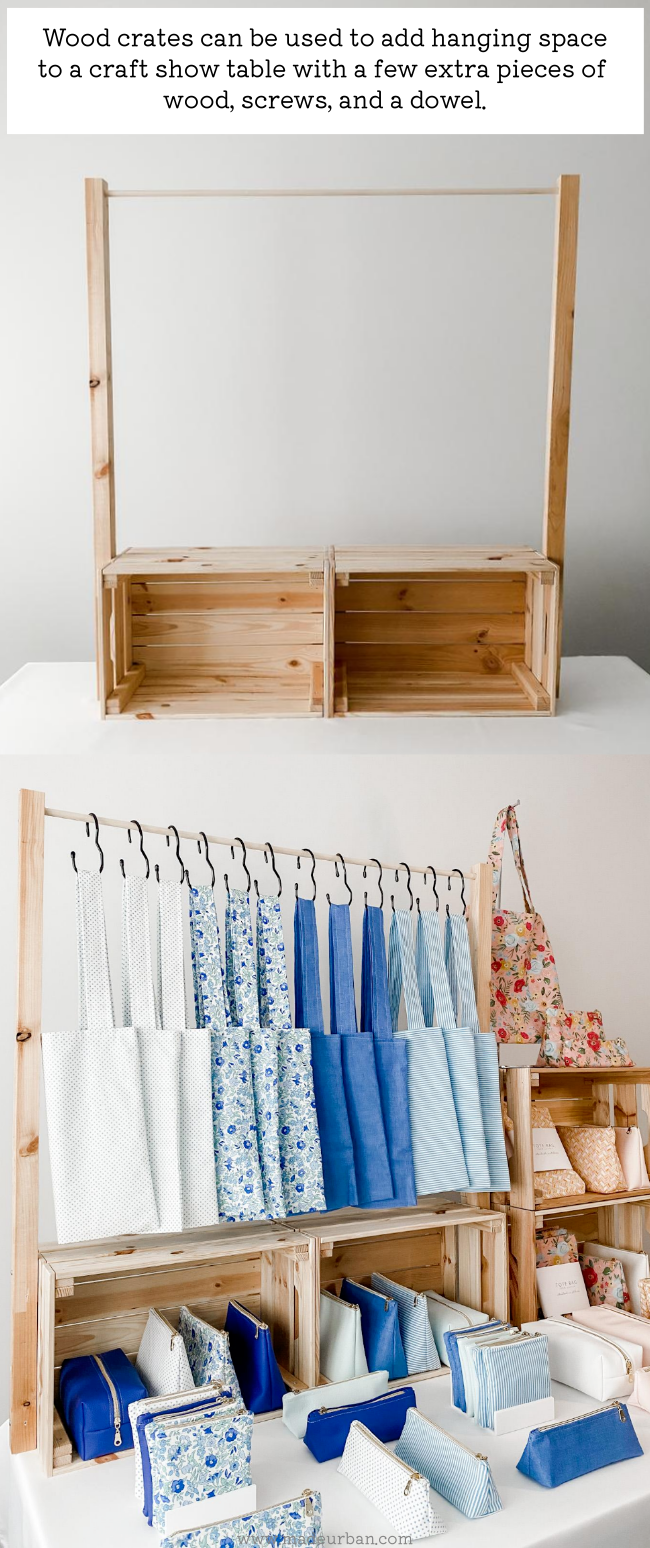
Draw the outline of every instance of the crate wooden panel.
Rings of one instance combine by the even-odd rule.
[[[305,1219],[300,1222],[301,1235],[312,1240],[313,1270],[309,1283],[303,1286],[303,1295],[309,1293],[307,1316],[310,1331],[315,1326],[315,1379],[320,1379],[318,1326],[321,1288],[338,1291],[345,1274],[367,1284],[373,1271],[383,1272],[395,1280],[416,1289],[432,1289],[476,1307],[506,1317],[508,1302],[507,1269],[507,1243],[504,1214],[467,1205],[433,1206],[423,1205],[414,1210],[365,1212],[343,1211],[312,1223]],[[291,1369],[303,1376],[305,1371],[301,1300]]]
[[[559,586],[559,568],[531,549],[386,549],[378,551],[340,548],[335,551],[335,678],[339,685],[340,714],[552,714],[555,702],[556,652]]]
[[[517,1322],[535,1319],[538,1307],[535,1270],[535,1232],[541,1227],[565,1224],[582,1239],[597,1239],[606,1243],[635,1250],[642,1249],[644,1228],[650,1231],[650,1188],[646,1187],[603,1195],[590,1192],[561,1198],[543,1199],[535,1191],[531,1117],[536,1103],[548,1107],[555,1124],[621,1126],[636,1125],[642,1112],[650,1118],[650,1067],[619,1068],[606,1069],[512,1069],[505,1072],[508,1113],[514,1122],[514,1153],[510,1162],[511,1188],[508,1207],[511,1317]],[[650,1163],[650,1139],[645,1147],[646,1164]]]
[[[38,1450],[46,1473],[83,1465],[73,1451],[56,1407],[61,1363],[68,1358],[120,1348],[134,1360],[151,1306],[156,1306],[176,1326],[181,1305],[186,1304],[215,1326],[223,1326],[229,1299],[235,1298],[268,1323],[281,1368],[294,1321],[293,1257],[303,1246],[308,1256],[310,1247],[295,1229],[262,1224],[185,1233],[176,1237],[127,1238],[76,1247],[42,1247],[39,1256]],[[299,1378],[286,1375],[294,1386],[301,1386]]]
[[[115,194],[102,179],[86,180],[86,207],[98,698],[101,713],[139,718],[266,715],[326,717],[348,714],[547,715],[554,712],[559,671],[577,241],[579,177],[563,174],[554,188],[482,190],[486,197],[500,193],[549,195],[555,201],[555,245],[541,554],[530,548],[377,548],[339,553],[335,589],[333,549],[223,548],[117,549],[111,328],[109,204]],[[457,196],[480,189],[273,190],[273,197],[346,197]],[[203,190],[200,195],[260,197],[260,190]],[[156,197],[165,191],[144,190],[132,197]]]

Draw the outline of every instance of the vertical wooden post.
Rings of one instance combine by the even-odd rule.
[[[103,180],[94,178],[85,180],[89,341],[89,368],[93,493],[97,678],[101,715],[105,715],[106,699],[115,686],[110,647],[110,594],[104,591],[102,571],[115,555],[116,545],[111,336],[108,186]]]
[[[527,1209],[510,1208],[509,1213],[510,1250],[509,1255],[510,1281],[510,1315],[514,1323],[519,1326],[524,1322],[536,1321],[537,1314],[535,1215]]]
[[[475,868],[475,875],[472,888],[468,922],[480,1032],[489,1032],[490,1026],[491,941],[492,937],[492,868],[489,863],[481,862]]]
[[[333,547],[325,549],[323,579],[323,718],[333,718],[334,714],[335,633],[335,551]]]
[[[560,590],[557,655],[557,685],[559,690],[562,620],[562,603],[571,388],[577,253],[578,217],[580,177],[575,175],[562,175],[558,181],[548,403],[543,552],[560,567]]]
[[[10,1421],[11,1425],[11,1450],[15,1453],[33,1450],[37,1443],[37,1354],[40,1071],[45,796],[41,792],[21,790],[19,812],[18,935],[17,1001],[13,1149],[12,1329]]]

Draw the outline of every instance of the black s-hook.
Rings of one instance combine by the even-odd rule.
[[[310,856],[312,864],[311,863],[310,877],[313,888],[312,902],[316,901],[317,890],[315,874],[316,862],[314,853],[310,848],[306,847],[300,852]],[[300,870],[301,865],[300,853],[296,859],[297,870]],[[295,882],[295,896],[298,897],[299,887],[298,881]]]
[[[168,847],[170,843],[169,834],[173,833],[175,840],[175,856],[179,863],[181,874],[181,882],[185,881],[185,866],[180,851],[180,838],[177,828],[173,825],[169,825],[165,835],[166,843]],[[160,869],[157,863],[155,869],[156,880],[160,883]]]
[[[150,875],[150,865],[148,857],[144,849],[143,840],[143,832],[142,827],[136,819],[131,819],[127,827],[127,834],[128,842],[132,843],[131,828],[136,828],[139,836],[139,851],[145,862],[146,867],[145,880],[148,880]],[[126,879],[124,860],[120,857],[120,868],[123,879]]]
[[[467,914],[467,910],[465,898],[465,879],[461,870],[457,868],[453,868],[448,880],[448,884],[447,891],[451,892],[451,875],[456,874],[460,876],[461,880],[461,901],[464,918]],[[448,919],[450,914],[449,904],[447,901],[446,908],[446,913]]]
[[[234,841],[230,846],[232,859],[235,859],[234,843],[240,844],[242,852],[241,859],[247,882],[246,893],[249,894],[251,889],[251,875],[246,862],[247,858],[247,851],[243,840],[236,835]],[[230,893],[228,875],[224,872],[224,880],[228,894]]]
[[[362,874],[366,880],[368,864],[378,867],[378,887],[380,898],[380,906],[383,910],[384,902],[384,897],[382,884],[383,870],[381,863],[375,858],[371,857],[364,867]],[[367,908],[367,890],[364,893],[364,903]]]
[[[282,880],[276,866],[275,857],[272,845],[267,841],[264,846],[264,860],[268,865],[268,855],[267,851],[270,852],[271,860],[271,865],[272,871],[278,882],[278,891],[276,895],[279,899],[282,893]],[[254,884],[256,894],[259,899],[260,894],[257,879],[255,879]]]
[[[335,874],[338,879],[341,873],[339,872],[338,863],[340,860],[342,868],[344,884],[349,895],[347,905],[349,908],[353,899],[353,893],[348,881],[345,863],[343,856],[338,851],[334,861]],[[326,893],[327,903],[331,905],[330,893]]]
[[[102,873],[104,866],[104,854],[99,842],[99,825],[98,820],[95,814],[91,812],[88,817],[94,822],[94,840],[95,846],[99,853],[100,857],[99,874]],[[71,857],[73,868],[76,874],[77,870],[75,851],[71,851]],[[90,838],[90,824],[88,820],[85,824],[86,836]]]
[[[410,868],[406,862],[400,862],[395,871],[395,881],[399,881],[399,872],[403,867],[407,873],[407,880],[406,884],[409,897],[409,912],[412,912],[414,900],[411,885],[411,872]],[[395,912],[394,899],[394,895],[391,895],[391,905],[393,912]]]

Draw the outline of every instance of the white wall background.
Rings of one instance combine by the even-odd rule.
[[[646,878],[650,867],[650,815],[647,759],[616,757],[578,758],[372,758],[222,759],[217,766],[169,758],[163,762],[147,759],[4,759],[0,765],[0,845],[4,874],[0,906],[0,1010],[3,1032],[0,1060],[0,1237],[9,1242],[10,1218],[12,1064],[13,1057],[17,794],[21,784],[45,790],[49,806],[166,824],[171,820],[180,826],[317,849],[464,869],[486,857],[494,818],[499,807],[519,797],[523,846],[534,902],[544,918],[553,944],[565,1003],[568,1009],[602,1009],[607,1031],[625,1036],[637,1063],[650,1064],[646,972],[648,921]],[[90,854],[81,825],[47,821],[43,1025],[51,1029],[77,1024],[74,897],[70,850],[76,847],[81,864]],[[119,999],[119,855],[129,853],[124,835],[104,829],[106,900],[117,1003]],[[7,1404],[9,1288],[8,1264],[0,1285],[0,1415],[3,1419]],[[343,898],[330,866],[318,866],[323,983],[326,995],[327,909],[324,892]],[[356,870],[351,873],[358,993],[364,881]],[[294,862],[281,860],[286,940],[291,947]],[[45,1141],[43,1142],[42,1240],[55,1237]],[[510,860],[504,875],[503,906],[520,907],[520,895]],[[150,840],[149,850],[171,876],[162,840]],[[213,854],[219,880],[230,858],[227,849]],[[253,871],[261,879],[265,869],[258,855]],[[190,844],[184,846],[190,867],[194,858]]]
[[[418,201],[116,202],[112,203],[118,544],[540,542],[552,245],[553,200]],[[2,422],[9,427],[2,576],[2,678],[28,660],[88,659],[92,653],[92,567],[83,177],[101,174],[113,187],[272,186],[550,185],[563,170],[583,174],[569,493],[565,653],[626,654],[650,666],[646,609],[650,551],[647,453],[649,220],[646,149],[642,138],[424,137],[264,137],[14,138],[9,143],[5,197],[5,343],[12,361]]]

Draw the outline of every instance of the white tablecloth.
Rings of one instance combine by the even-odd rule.
[[[472,1523],[435,1495],[435,1508],[447,1526],[454,1548],[593,1548],[648,1548],[650,1537],[650,1415],[635,1408],[629,1410],[646,1455],[594,1473],[554,1490],[543,1489],[515,1470],[526,1441],[526,1431],[499,1438],[451,1410],[448,1377],[416,1384],[417,1407],[473,1449],[488,1454],[504,1511]],[[133,1495],[133,1454],[46,1481],[41,1474],[35,1452],[9,1459],[11,1529],[8,1548],[147,1548],[155,1548],[158,1538],[138,1511]],[[351,1543],[386,1544],[396,1540],[390,1525],[349,1481],[338,1476],[336,1461],[318,1465],[302,1442],[295,1439],[278,1419],[254,1426],[252,1465],[259,1509],[297,1495],[308,1486],[322,1493],[324,1534],[332,1548],[347,1548]],[[594,1401],[556,1385],[556,1418],[565,1418],[594,1408]]]
[[[4,754],[120,752],[155,753],[167,751],[219,756],[225,748],[224,723],[236,727],[237,754],[259,754],[261,725],[265,754],[380,753],[590,753],[650,753],[650,676],[627,658],[577,657],[563,661],[561,698],[555,718],[354,717],[326,722],[319,720],[156,721],[146,722],[116,718],[101,722],[95,695],[95,669],[91,663],[28,664],[0,687],[0,745]]]

